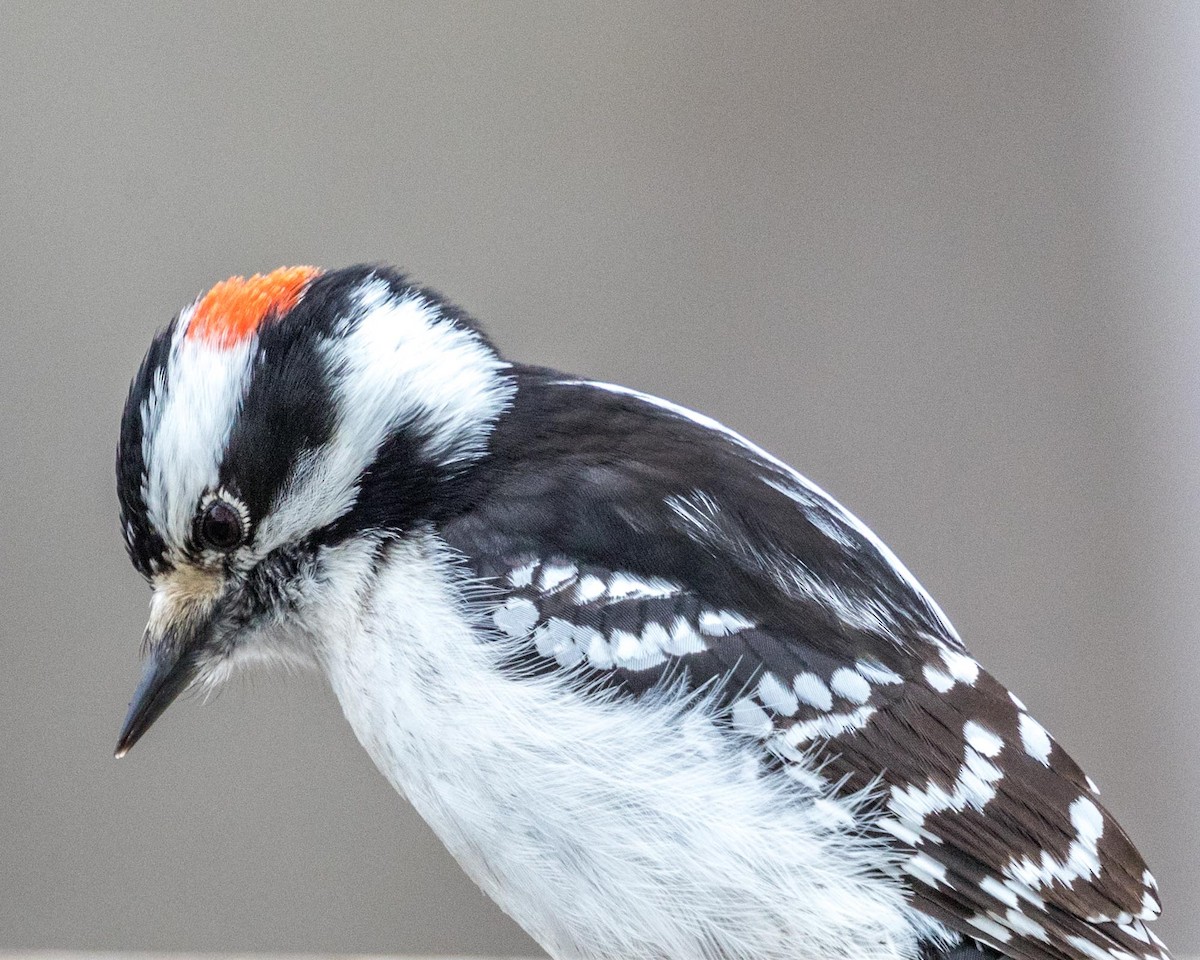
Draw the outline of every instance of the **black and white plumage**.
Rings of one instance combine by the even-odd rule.
[[[239,662],[276,658],[317,664],[326,674],[361,742],[477,882],[556,958],[879,958],[1069,960],[1167,956],[1145,923],[1160,912],[1154,880],[1088,778],[1010,692],[974,662],[942,612],[891,552],[856,519],[793,470],[711,420],[635,391],[504,361],[465,314],[384,267],[292,275],[239,327],[221,317],[247,307],[239,288],[198,301],[155,341],[131,389],[117,462],[123,525],[133,562],[153,584],[148,669],[121,737],[123,753],[183,688],[220,682]]]

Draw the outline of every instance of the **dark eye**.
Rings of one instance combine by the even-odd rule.
[[[243,539],[244,533],[241,515],[232,505],[220,500],[215,500],[207,505],[199,520],[198,533],[202,545],[209,548],[222,551],[230,550],[240,545]]]

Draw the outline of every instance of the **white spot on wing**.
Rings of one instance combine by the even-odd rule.
[[[902,842],[910,846],[915,846],[923,840],[920,833],[899,820],[889,817],[878,820],[876,826],[895,837]]]
[[[1008,909],[1005,914],[1005,922],[1015,933],[1045,942],[1049,939],[1046,929],[1043,925],[1022,912],[1017,908],[1013,907]]]
[[[839,696],[843,698],[859,704],[864,703],[869,699],[871,691],[868,683],[860,674],[848,668],[843,667],[838,669],[832,674],[830,682],[830,689]]]
[[[864,661],[858,661],[855,668],[869,683],[888,685],[899,684],[903,682],[903,678],[892,670],[880,664]]]
[[[825,739],[861,729],[867,724],[876,711],[874,707],[865,706],[848,713],[829,713],[809,721],[795,723],[787,730],[785,742],[790,746],[797,747],[816,739]]]
[[[947,791],[931,779],[924,785],[910,784],[904,787],[892,785],[888,807],[902,819],[920,828],[931,815],[948,810],[961,811],[969,807],[980,811],[995,795],[995,785],[1003,776],[1001,770],[973,749],[967,748],[965,761],[951,790]]]
[[[1003,740],[994,733],[976,722],[969,720],[964,724],[963,733],[968,744],[980,753],[988,757],[994,757],[1000,753],[1004,745]]]
[[[795,693],[782,683],[776,675],[768,671],[760,678],[757,689],[758,698],[770,709],[781,716],[790,717],[794,715],[798,708],[798,699]]]
[[[613,646],[614,661],[621,665],[638,655],[641,649],[640,637],[630,632],[622,630],[613,630],[609,636],[609,641]]]
[[[1071,821],[1078,833],[1080,840],[1094,852],[1099,839],[1103,835],[1104,824],[1102,814],[1094,802],[1089,797],[1078,797],[1069,808]]]
[[[657,622],[649,622],[643,628],[641,636],[643,645],[648,649],[666,652],[670,644],[670,636],[665,626]]]
[[[680,592],[678,585],[661,578],[642,578],[619,572],[613,574],[608,580],[607,593],[609,600],[666,598]]]
[[[533,574],[537,565],[536,561],[532,561],[514,569],[509,573],[508,578],[510,585],[515,588],[520,588],[527,587],[532,585]]]
[[[995,797],[995,783],[1002,779],[1003,774],[1001,770],[977,752],[969,749],[966,755],[966,763],[960,771],[956,787],[956,795],[964,798],[966,804],[980,810]]]
[[[942,647],[940,652],[949,674],[954,680],[971,686],[976,682],[980,668],[978,663],[970,657],[946,647]]]
[[[510,599],[493,613],[493,619],[496,626],[507,635],[514,638],[521,638],[527,636],[534,626],[538,618],[538,610],[534,603],[527,598],[516,597]]]
[[[1023,747],[1028,755],[1044,765],[1048,766],[1052,745],[1051,739],[1045,728],[1027,713],[1021,713],[1018,724]]]
[[[945,883],[946,877],[946,866],[934,860],[925,853],[917,853],[904,864],[904,871],[935,887],[940,884]]]
[[[675,619],[671,627],[669,643],[665,647],[666,652],[676,656],[682,656],[702,652],[708,648],[704,640],[684,617],[680,616]]]
[[[753,623],[736,613],[726,610],[703,610],[699,616],[699,627],[701,632],[709,636],[725,636],[751,628]]]
[[[586,654],[585,647],[579,642],[582,638],[578,633],[572,637],[572,642],[564,644],[555,652],[554,657],[560,667],[569,668],[574,666],[583,660]]]
[[[578,572],[576,567],[572,565],[562,565],[551,564],[543,566],[539,580],[539,589],[543,592],[550,592],[575,578]]]
[[[1065,941],[1073,946],[1078,950],[1094,960],[1113,960],[1112,954],[1086,938],[1076,935],[1069,935],[1064,937]]]
[[[587,575],[580,580],[577,586],[577,599],[582,603],[594,601],[604,595],[605,589],[604,583],[599,577],[592,575]]]
[[[590,666],[599,669],[610,669],[614,664],[613,648],[606,638],[597,630],[589,636],[587,648],[587,656]]]
[[[624,661],[618,659],[616,664],[630,670],[647,670],[658,666],[666,661],[666,657],[661,651],[654,649],[642,648],[636,655]]]
[[[1004,874],[1034,889],[1043,888],[1056,882],[1068,887],[1077,880],[1097,876],[1100,871],[1098,844],[1103,832],[1103,817],[1095,803],[1089,797],[1081,796],[1069,806],[1070,820],[1077,834],[1069,846],[1065,859],[1059,860],[1043,849],[1036,860],[1030,856],[1012,859],[1004,868]]]
[[[621,630],[615,630],[610,634],[609,641],[613,649],[613,662],[617,666],[633,670],[643,670],[665,663],[666,657],[656,642],[657,636],[653,631],[638,634]]]
[[[832,694],[824,682],[817,674],[810,672],[802,672],[793,679],[793,689],[800,700],[822,711],[829,711],[832,707]]]
[[[927,683],[937,691],[941,693],[945,693],[952,689],[955,684],[954,679],[946,674],[929,665],[923,667],[923,675]]]
[[[1009,942],[1014,934],[994,919],[982,914],[977,914],[966,918],[967,923],[998,941],[1004,943]]]
[[[1161,904],[1157,895],[1158,891],[1157,882],[1149,870],[1144,870],[1142,879],[1145,889],[1143,897],[1142,911],[1140,915],[1141,919],[1153,919],[1161,913]]]
[[[1012,907],[1018,907],[1018,899],[1015,891],[1001,881],[991,876],[986,876],[978,883],[981,890],[1007,906]]]
[[[551,657],[562,667],[572,667],[587,657],[595,666],[608,668],[612,665],[612,643],[593,627],[575,624],[557,617],[552,617],[533,632],[535,647],[542,656]]]

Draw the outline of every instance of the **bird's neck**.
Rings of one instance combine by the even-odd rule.
[[[382,772],[419,807],[423,788],[419,775],[429,764],[446,762],[445,750],[457,741],[449,728],[466,715],[454,707],[468,697],[473,655],[482,656],[461,590],[462,576],[441,541],[431,533],[420,533],[384,545],[371,555],[364,589],[332,606],[345,612],[345,621],[324,626],[319,637],[320,661],[353,729]]]
[[[469,602],[470,582],[441,539],[426,531],[389,544],[369,559],[370,589],[337,605],[347,612],[346,622],[325,626],[319,658],[352,729],[381,772],[412,803],[472,878],[502,905],[509,899],[491,858],[504,846],[499,832],[507,806],[529,807],[531,798],[512,796],[516,788],[508,758],[532,723],[522,721],[517,682],[500,675],[495,647],[482,638]]]

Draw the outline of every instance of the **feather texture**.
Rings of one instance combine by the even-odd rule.
[[[449,541],[468,559],[477,575],[500,589],[493,624],[522,651],[511,667],[518,675],[580,669],[593,676],[594,689],[639,698],[675,681],[715,699],[732,734],[754,737],[758,763],[790,772],[795,781],[835,799],[871,795],[875,801],[860,810],[864,827],[888,839],[912,903],[933,918],[1010,956],[1047,959],[1166,955],[1144,923],[1158,914],[1157,892],[1147,867],[1077,765],[1009,692],[970,657],[936,605],[863,525],[803,478],[728,432],[655,400],[534,372],[519,392],[514,421],[521,423],[521,395],[544,416],[539,431],[515,430],[497,439],[498,455],[514,466],[477,507],[446,528]],[[545,418],[565,392],[562,422]]]

